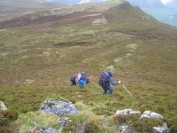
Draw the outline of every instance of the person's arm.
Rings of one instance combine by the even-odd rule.
[[[111,76],[109,79],[109,81],[112,85],[116,85],[120,83],[116,81],[115,82]]]

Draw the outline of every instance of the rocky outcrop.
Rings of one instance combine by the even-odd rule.
[[[140,120],[141,120],[145,118],[148,119],[158,119],[162,121],[163,122],[163,116],[157,113],[149,111],[145,111],[142,115],[140,111],[135,111],[131,109],[125,109],[123,110],[118,110],[114,115],[114,116],[123,115],[130,115],[135,114],[140,115],[139,121]],[[168,133],[169,131],[169,129],[166,123],[165,124],[164,122],[162,126],[154,127],[153,128],[154,131],[160,133]],[[134,132],[132,127],[130,127],[126,125],[118,125],[117,130],[118,131],[122,133],[125,133]]]
[[[50,113],[54,113],[55,115],[70,114],[68,115],[73,114],[77,114],[81,112],[81,111],[76,108],[72,103],[73,102],[71,102],[67,100],[64,101],[60,100],[55,100],[51,98],[47,98],[42,105],[40,109],[42,112]]]

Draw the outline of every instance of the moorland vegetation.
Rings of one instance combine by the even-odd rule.
[[[177,115],[176,117],[177,103],[177,68],[177,42],[177,28],[161,23],[156,20],[151,16],[145,13],[139,8],[131,6],[128,2],[118,1],[112,2],[78,5],[35,12],[30,13],[0,22],[0,99],[7,107],[9,112],[5,113],[1,111],[1,119],[0,126],[1,131],[11,132],[11,130],[26,131],[32,126],[36,126],[33,122],[38,122],[37,128],[45,128],[42,126],[49,126],[58,127],[57,123],[53,122],[56,118],[52,116],[45,116],[38,111],[42,102],[48,97],[56,98],[63,97],[74,103],[79,109],[84,110],[82,114],[69,116],[73,122],[64,129],[63,132],[75,132],[77,127],[87,118],[87,124],[85,124],[85,131],[90,132],[114,132],[116,126],[112,123],[126,123],[133,124],[136,130],[140,132],[152,132],[152,126],[159,124],[159,121],[140,120],[135,116],[127,117],[127,116],[110,119],[110,117],[118,110],[129,108],[143,112],[147,110],[153,111],[163,115],[165,121],[168,125],[171,133],[177,132]],[[132,97],[127,93],[121,85],[116,86],[113,95],[102,95],[102,90],[98,83],[99,77],[102,71],[112,69],[114,72],[114,79],[121,80],[131,93]],[[83,71],[92,76],[91,82],[82,89],[76,86],[71,87],[69,79],[71,75],[78,71]],[[94,21],[102,18],[106,19],[106,23],[99,21],[95,25]],[[105,120],[107,120],[108,128],[103,127]]]

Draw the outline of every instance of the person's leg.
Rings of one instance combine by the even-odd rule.
[[[114,90],[114,89],[111,85],[109,88],[109,93],[107,94],[112,94]]]
[[[80,82],[78,82],[78,86],[82,89],[84,86],[84,84]]]
[[[102,87],[104,91],[103,90],[103,94],[106,94],[107,93],[107,89],[108,88]]]
[[[75,84],[73,83],[75,82],[71,81],[71,85],[69,86],[73,86]]]

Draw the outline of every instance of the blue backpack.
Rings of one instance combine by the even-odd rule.
[[[100,74],[99,85],[104,85],[108,83],[109,83],[109,79],[110,77],[108,72],[103,71],[101,75]]]
[[[87,79],[87,77],[85,73],[83,72],[81,72],[81,75],[80,80],[86,81]]]

